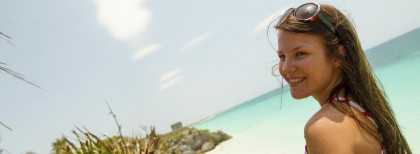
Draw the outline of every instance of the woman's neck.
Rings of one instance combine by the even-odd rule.
[[[346,93],[348,94],[346,94],[344,89],[340,89],[337,93],[338,94],[333,95],[333,97],[338,97],[345,98],[345,99],[350,101],[354,101],[354,100],[351,94]],[[329,100],[333,98],[327,98],[330,96],[327,96],[322,99],[326,101],[321,102],[317,100],[320,103],[321,107]]]
[[[321,107],[331,98],[329,98],[332,91],[336,86],[340,84],[342,79],[341,78],[341,73],[340,71],[336,71],[334,75],[336,78],[332,80],[330,85],[325,88],[322,92],[316,93],[313,94],[312,97],[317,100]],[[340,89],[337,94],[336,96],[343,97],[344,97],[344,89]]]

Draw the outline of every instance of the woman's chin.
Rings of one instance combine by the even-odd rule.
[[[294,99],[303,99],[308,97],[311,95],[297,94],[292,92],[291,95]]]

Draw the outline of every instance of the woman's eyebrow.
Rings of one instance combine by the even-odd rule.
[[[294,48],[292,51],[297,50],[303,47],[307,47],[303,45],[301,45],[299,46]]]
[[[298,50],[303,47],[307,47],[308,46],[301,45],[300,46],[293,48],[292,51]],[[285,53],[281,50],[277,50],[278,55],[280,53]]]

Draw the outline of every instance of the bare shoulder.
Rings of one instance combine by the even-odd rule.
[[[316,112],[307,123],[304,130],[305,137],[309,153],[314,154],[321,153],[325,154],[332,153],[355,153],[355,143],[357,135],[357,123],[351,118],[347,116],[330,105],[326,105]]]

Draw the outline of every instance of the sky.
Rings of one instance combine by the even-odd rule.
[[[170,125],[179,121],[187,125],[221,112],[280,87],[279,83],[271,74],[271,68],[278,59],[275,52],[267,42],[266,31],[268,23],[288,8],[298,6],[308,1],[274,0],[197,0],[171,1],[149,0],[15,0],[11,1],[0,1],[0,31],[14,38],[11,44],[5,40],[0,40],[0,62],[7,63],[7,67],[22,74],[28,79],[41,86],[44,90],[32,86],[5,73],[0,73],[0,121],[12,128],[13,132],[0,126],[0,148],[5,149],[7,153],[24,153],[28,151],[39,153],[49,153],[52,142],[63,135],[71,136],[70,132],[76,127],[85,127],[97,134],[116,135],[118,129],[105,102],[108,102],[122,126],[123,135],[139,134],[144,136],[141,126],[155,126],[158,133],[170,132]],[[420,13],[420,0],[374,0],[370,1],[358,0],[323,0],[317,2],[334,5],[352,19],[355,25],[364,49],[368,49],[419,27],[420,19],[413,16]],[[271,27],[268,38],[276,45],[276,32]]]

